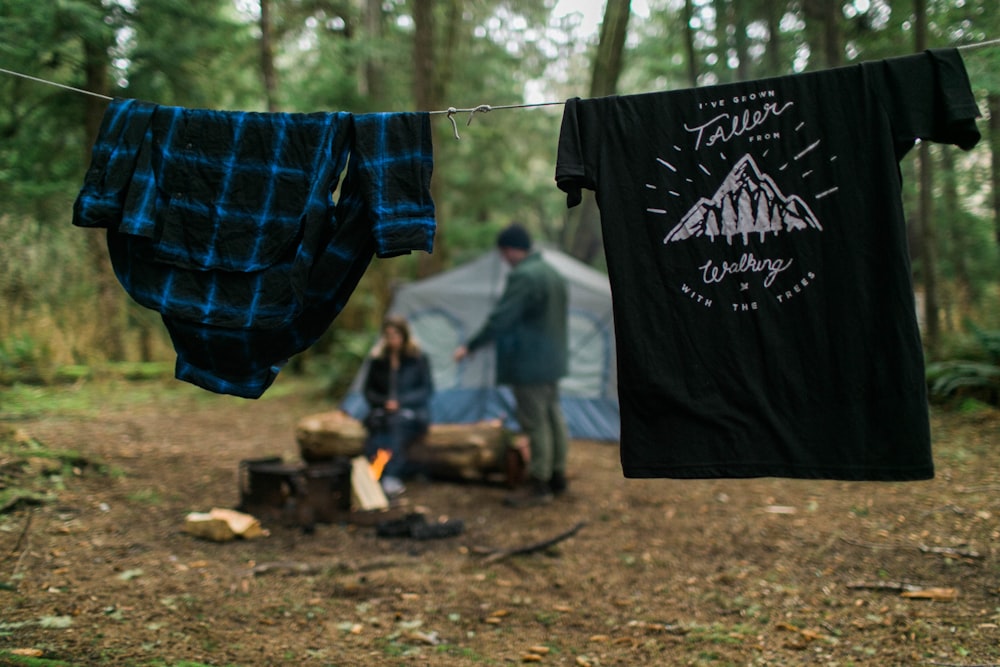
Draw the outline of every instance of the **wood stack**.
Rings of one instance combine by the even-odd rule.
[[[433,424],[426,435],[408,449],[408,458],[431,476],[479,482],[495,474],[505,475],[508,435],[499,419],[466,424]],[[363,454],[365,431],[363,424],[342,411],[337,410],[308,416],[300,420],[296,429],[296,437],[303,459],[307,461],[321,461],[344,457],[353,458]]]
[[[352,458],[363,454],[366,431],[362,423],[341,410],[336,410],[303,417],[297,424],[295,434],[303,460],[307,462],[316,461],[325,461],[340,457]]]
[[[329,523],[346,519],[353,522],[384,520],[387,514],[403,507],[389,502],[364,452],[366,429],[362,423],[340,409],[303,417],[296,426],[295,435],[303,462],[287,464],[277,457],[243,460],[240,465],[240,511],[258,516],[268,521],[311,528],[317,523]],[[466,481],[483,481],[493,476],[512,481],[509,463],[514,451],[500,419],[467,424],[433,424],[425,436],[410,446],[408,456],[411,462],[431,476]],[[219,516],[193,516],[188,523],[190,530],[217,540],[225,531]]]

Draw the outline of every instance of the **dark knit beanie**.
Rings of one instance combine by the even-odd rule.
[[[531,246],[531,237],[524,227],[516,223],[509,226],[499,233],[497,240],[497,247],[513,248],[525,250],[530,250]]]

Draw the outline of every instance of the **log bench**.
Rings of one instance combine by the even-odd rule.
[[[409,459],[432,477],[473,481],[484,481],[497,475],[512,483],[509,456],[510,433],[504,429],[501,420],[487,420],[466,424],[432,424],[424,437],[412,444],[408,450]],[[297,424],[295,434],[302,458],[307,462],[318,462],[334,460],[343,457],[355,457],[363,454],[366,432],[362,423],[341,410],[334,410],[304,417]]]

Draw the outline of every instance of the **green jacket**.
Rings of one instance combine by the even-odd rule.
[[[511,270],[503,293],[482,327],[465,345],[471,351],[495,340],[497,353],[497,383],[509,385],[553,384],[568,373],[568,300],[566,283],[560,274],[544,261],[540,253],[533,252]]]

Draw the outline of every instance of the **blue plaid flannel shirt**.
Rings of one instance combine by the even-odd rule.
[[[217,392],[258,398],[271,383],[285,360],[313,344],[341,311],[374,255],[390,257],[416,250],[432,251],[435,229],[434,206],[428,191],[433,163],[429,119],[426,113],[363,114],[335,113],[289,114],[194,110],[116,98],[105,113],[88,172],[74,207],[74,225],[107,228],[109,251],[118,280],[137,302],[160,312],[178,355],[176,377]],[[338,200],[332,198],[346,165]]]

